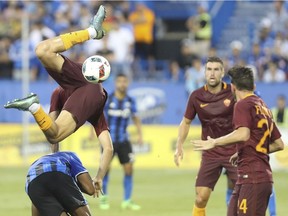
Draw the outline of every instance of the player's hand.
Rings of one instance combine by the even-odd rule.
[[[95,189],[95,195],[94,193],[93,197],[97,196],[95,197],[99,197],[101,193],[103,196],[104,194],[102,190],[102,179],[98,179],[96,176],[93,180],[93,182]]]
[[[230,162],[232,166],[237,167],[238,161],[238,152],[237,152],[231,156],[229,160],[229,162]]]
[[[179,160],[183,160],[184,150],[183,152],[183,147],[181,146],[176,146],[176,149],[174,155],[174,164],[175,162],[176,166],[179,166],[180,165],[179,161],[180,162]]]
[[[191,140],[191,144],[193,145],[195,151],[198,151],[207,150],[211,149],[215,147],[215,139],[213,139],[209,136],[208,135],[207,140]]]

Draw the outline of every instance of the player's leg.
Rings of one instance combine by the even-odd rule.
[[[140,206],[131,201],[133,186],[133,169],[134,155],[132,151],[132,147],[130,142],[129,141],[125,141],[125,142],[119,144],[118,156],[119,160],[123,167],[124,173],[123,184],[124,192],[123,201],[121,205],[122,210],[123,209],[140,210],[141,208]]]
[[[91,213],[88,205],[86,205],[84,206],[78,207],[78,208],[70,212],[71,215],[74,216],[91,216]]]
[[[228,207],[229,201],[231,196],[235,185],[238,177],[237,176],[237,169],[236,167],[231,165],[231,163],[229,163],[229,158],[228,160],[224,159],[226,160],[223,160],[223,166],[225,170],[225,173],[227,177],[227,184],[226,201]]]
[[[62,66],[64,62],[64,60],[58,53],[65,51],[69,49],[76,44],[82,43],[90,39],[101,39],[105,34],[102,28],[102,24],[105,18],[106,14],[105,8],[101,5],[97,13],[91,21],[89,28],[82,30],[74,32],[66,33],[54,38],[43,41],[36,47],[36,54],[44,66],[45,67],[53,70],[56,72],[61,73]]]
[[[99,208],[102,210],[106,210],[110,209],[110,206],[108,198],[108,189],[109,177],[110,167],[107,171],[107,172],[103,179],[103,186],[102,184],[103,195],[100,197],[99,202]]]
[[[109,168],[106,173],[106,174],[103,179],[102,185],[103,195],[100,197],[99,202],[99,208],[102,210],[106,210],[110,209],[109,199],[108,195],[108,191],[109,175],[111,168],[110,166]],[[111,163],[115,155],[118,151],[118,147],[117,143],[113,142],[113,154]],[[103,148],[101,150],[103,153]]]
[[[65,103],[62,110],[56,120],[54,122],[52,119],[43,109],[39,104],[39,100],[36,94],[33,94],[23,99],[18,99],[12,102],[8,102],[5,106],[5,108],[14,108],[19,109],[25,111],[30,111],[49,142],[53,144],[57,143],[61,141],[73,133],[81,126],[94,114],[97,109],[102,109],[106,101],[106,97],[101,86],[92,84],[88,84],[74,90],[71,94],[69,98]]]
[[[129,162],[131,163],[127,163],[123,164],[124,176],[123,182],[124,192],[124,198],[123,196],[124,201],[130,200],[132,195],[133,183],[133,176],[132,178],[133,172],[133,163]]]
[[[227,183],[226,198],[226,204],[228,207],[229,203],[229,202],[231,198],[234,187],[234,185],[232,181],[228,178],[227,174],[226,173]]]
[[[205,208],[210,197],[212,190],[213,192],[214,187],[218,180],[221,173],[222,167],[219,160],[202,157],[201,165],[200,166],[197,177],[196,182],[196,197],[192,213],[192,216],[205,216],[206,212]]]
[[[61,214],[66,211],[65,210],[64,208],[52,194],[50,193],[49,188],[49,184],[54,184],[53,181],[53,173],[51,172],[50,174],[46,173],[42,174],[36,178],[29,184],[27,192],[28,195],[33,204],[32,207],[32,216],[40,216],[38,215],[44,216],[59,215],[63,216],[67,214]]]
[[[276,216],[276,197],[274,188],[273,187],[272,192],[270,196],[268,205],[269,211],[269,215],[272,216]]]
[[[89,216],[91,215],[88,204],[80,190],[75,184],[74,179],[73,181],[72,177],[60,172],[55,172],[53,175],[53,182],[51,179],[51,175],[46,177],[46,183],[49,187],[49,191],[53,194],[58,201],[64,208],[67,212],[73,216]],[[52,181],[52,184],[48,183]],[[57,184],[54,183],[57,182]]]
[[[235,185],[233,192],[230,199],[228,207],[227,216],[237,216],[238,206],[238,200],[239,194],[241,187],[241,185]]]
[[[61,141],[74,132],[76,128],[76,122],[73,115],[69,112],[65,110],[62,111],[54,122],[51,117],[45,112],[39,102],[38,96],[36,94],[32,94],[27,97],[22,99],[18,99],[8,103],[3,107],[8,108],[14,108],[25,111],[30,111],[38,125],[45,135],[48,141],[53,144],[57,143]]]
[[[109,168],[106,173],[106,174],[103,179],[103,184],[102,189],[104,194],[107,195],[108,193],[108,188],[109,178],[109,174],[111,167],[109,167]]]
[[[242,184],[239,195],[238,204],[238,216],[263,216],[266,214],[266,210],[268,205],[269,198],[272,192],[272,183],[260,183],[256,184]]]
[[[32,204],[31,208],[32,216],[40,216],[40,213],[33,203]]]
[[[192,212],[192,216],[205,216],[206,214],[206,208],[205,210],[208,201],[210,197],[212,190],[211,188],[207,187],[196,187],[196,197],[194,206]]]

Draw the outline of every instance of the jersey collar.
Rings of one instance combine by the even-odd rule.
[[[222,82],[222,89],[227,89],[227,85],[228,86],[226,82]],[[207,91],[208,91],[208,87],[206,83],[204,86],[204,90]]]

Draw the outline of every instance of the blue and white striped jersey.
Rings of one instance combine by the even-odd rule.
[[[25,190],[27,191],[29,183],[39,176],[44,173],[51,172],[61,172],[72,177],[75,182],[77,182],[77,176],[82,173],[88,172],[76,154],[72,152],[64,151],[66,152],[58,152],[46,155],[43,156],[34,162],[30,167],[27,174]]]
[[[118,100],[115,96],[113,92],[112,94],[110,94],[106,103],[105,110],[106,119],[107,119],[110,130],[111,138],[113,142],[123,142],[129,139],[127,129],[129,123],[130,117],[134,116],[136,113],[136,104],[134,100],[134,99],[127,95],[126,97],[121,100]]]

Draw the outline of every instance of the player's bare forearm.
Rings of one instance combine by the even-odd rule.
[[[280,138],[274,141],[274,142],[269,145],[269,153],[271,153],[283,150],[284,148],[284,144],[282,139]]]
[[[179,159],[182,160],[184,155],[183,149],[183,145],[186,139],[189,132],[191,122],[192,121],[186,118],[184,116],[179,126],[178,132],[178,136],[177,140],[176,147],[174,155],[174,163],[178,166],[180,165],[179,160]]]
[[[113,152],[113,148],[112,141],[110,135],[110,133],[106,130],[100,134],[98,138],[100,143],[101,143],[103,150],[99,167],[96,177],[98,179],[103,179],[108,169],[112,158]]]
[[[83,173],[78,176],[77,177],[79,187],[83,193],[85,193],[91,196],[95,194],[95,190],[92,179],[89,173],[87,172],[88,173]]]
[[[214,140],[215,144],[215,146],[219,146],[232,144],[237,142],[246,141],[250,138],[250,129],[245,127],[241,127],[228,134],[228,135],[217,138]]]
[[[176,146],[178,147],[182,147],[188,135],[190,127],[191,122],[192,121],[186,118],[184,116],[179,126],[178,132],[178,136]]]
[[[132,118],[135,125],[137,129],[139,140],[138,139],[139,144],[142,144],[143,140],[142,132],[142,128],[141,119],[139,117],[135,116]]]
[[[52,153],[59,152],[59,143],[54,143],[56,144],[50,144],[51,151]],[[54,112],[50,112],[49,115],[53,122],[56,120],[60,112],[58,111],[52,111]]]

